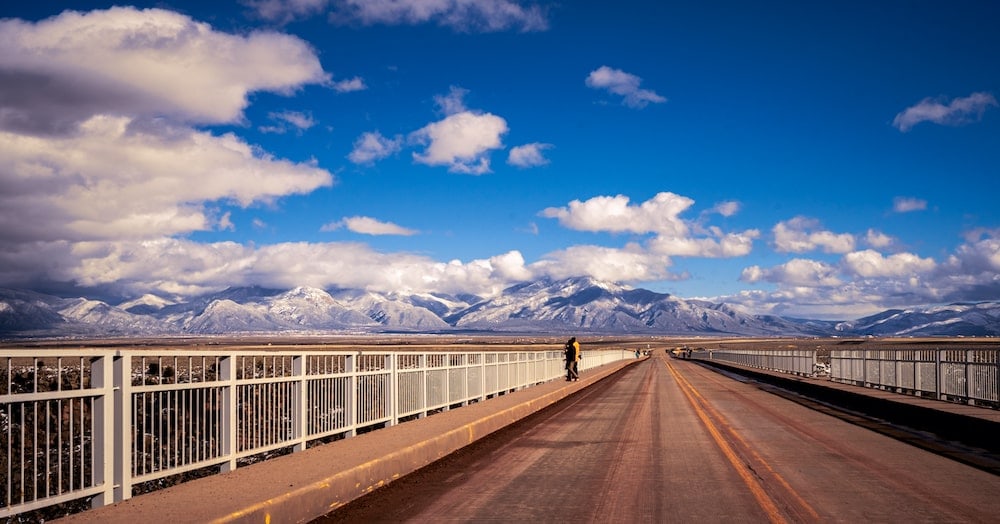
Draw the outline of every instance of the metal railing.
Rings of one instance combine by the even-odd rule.
[[[1000,349],[851,349],[853,350],[831,350],[831,380],[844,383],[882,389],[899,393],[994,407],[1000,407],[1000,394],[998,390],[998,376],[1000,372]]]
[[[278,350],[270,349],[234,351],[81,349],[77,350],[0,350],[0,490],[0,518],[73,502],[85,508],[118,502],[195,471],[218,474],[280,453],[305,450],[308,444],[355,435],[359,431],[397,424],[565,376],[563,351],[467,352],[367,352]],[[635,356],[633,352],[623,350],[583,351],[581,371]]]
[[[779,350],[749,350],[728,349],[724,350],[707,350],[707,358],[711,360],[721,360],[745,366],[806,376],[811,376],[816,373],[817,354],[816,350],[797,349]]]

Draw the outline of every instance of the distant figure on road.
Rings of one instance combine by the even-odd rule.
[[[564,347],[566,363],[567,376],[566,381],[576,381],[579,377],[578,364],[581,354],[580,345],[574,336],[568,340]]]

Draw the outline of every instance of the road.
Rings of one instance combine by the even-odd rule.
[[[319,523],[372,521],[613,522],[913,522],[995,522],[1000,510],[1000,478],[787,400],[689,361],[673,360],[661,354],[624,370],[539,413],[315,521]]]

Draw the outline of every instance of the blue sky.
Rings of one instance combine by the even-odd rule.
[[[249,0],[240,2],[44,2],[4,4],[0,14],[0,285],[126,299],[147,293],[179,298],[241,285],[343,287],[402,292],[492,293],[521,280],[587,275],[688,298],[730,302],[753,312],[817,318],[854,318],[892,307],[1000,299],[1000,217],[995,204],[1000,172],[1000,4],[991,1],[775,2],[520,2],[512,0]]]

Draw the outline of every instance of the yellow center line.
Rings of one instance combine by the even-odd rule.
[[[742,437],[738,432],[730,430],[730,435],[760,464],[779,482],[803,509],[809,513],[812,518],[819,520],[819,516],[815,509],[792,488],[783,477],[774,470],[767,461],[762,458]],[[719,412],[713,408],[701,394],[691,386],[691,393],[699,399],[707,411],[716,419],[721,421],[723,418]],[[684,379],[689,386],[691,384]]]
[[[697,394],[689,383],[675,371],[668,361],[664,361],[667,368],[678,383],[682,392],[688,400],[718,446],[748,487],[756,500],[767,515],[770,521],[774,523],[786,523],[787,521],[781,513],[776,504],[767,493],[759,481],[739,458],[728,442],[726,442],[721,432],[711,420],[706,412],[700,406],[694,395]],[[720,423],[724,424],[721,418]]]

